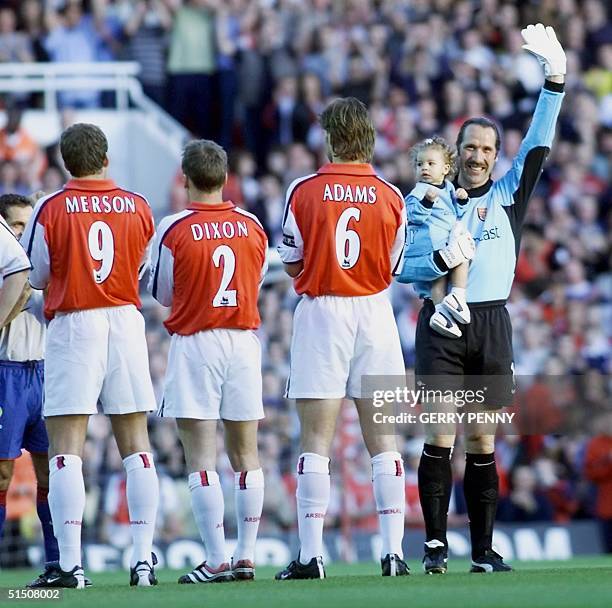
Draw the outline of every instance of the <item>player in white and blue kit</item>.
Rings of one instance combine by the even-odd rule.
[[[46,330],[43,312],[43,293],[26,286],[7,321],[0,331],[0,405],[2,412],[0,419],[0,493],[5,492],[12,478],[15,459],[21,456],[22,448],[30,452],[37,480],[36,506],[43,533],[45,552],[45,571],[39,578],[50,576],[58,565],[59,553],[48,503],[49,472],[48,461],[48,438],[42,415],[43,391],[44,343]],[[0,214],[16,237],[20,238],[32,213],[32,205],[28,198],[15,194],[0,195]],[[4,522],[4,512],[0,505],[0,533]]]
[[[451,234],[466,232],[462,224],[458,224],[469,198],[463,188],[455,188],[450,179],[456,174],[456,153],[443,138],[436,136],[424,140],[412,148],[411,154],[414,164],[417,183],[405,200],[408,220],[408,230],[403,269],[397,281],[404,283],[417,283],[422,280],[421,265],[427,262],[433,251],[445,248]],[[474,252],[473,240],[469,239],[465,248],[465,258],[449,272],[448,279],[452,286],[451,292],[447,294],[447,276],[440,277],[431,283],[431,298],[436,308],[429,321],[430,327],[435,331],[447,337],[456,338],[462,335],[458,322],[467,325],[470,321],[470,313],[466,301],[466,292],[469,262]]]

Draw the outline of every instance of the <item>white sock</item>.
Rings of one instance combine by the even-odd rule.
[[[321,556],[323,552],[323,527],[330,496],[330,482],[329,465],[330,459],[313,453],[304,453],[299,456],[297,471],[297,489],[296,493],[298,517],[298,527],[300,543],[300,563],[306,564],[314,557]]]
[[[130,527],[133,539],[133,548],[131,560],[131,568],[139,561],[145,561],[152,565],[151,558],[153,538],[155,529],[157,510],[159,499],[159,484],[153,460],[153,454],[148,452],[137,452],[123,459],[123,464],[127,475],[126,488],[127,501],[130,519]]]
[[[70,571],[77,565],[81,566],[81,541],[82,521],[85,505],[85,490],[82,469],[82,459],[76,455],[66,454],[55,456],[49,460],[50,471],[48,500],[53,522],[54,534],[57,540],[60,554],[60,568],[65,571]]]
[[[465,301],[466,297],[466,288],[455,287],[451,287],[451,292],[459,297],[464,301]]]
[[[224,500],[217,471],[203,471],[191,473],[188,478],[189,488],[191,492],[192,507],[195,519],[206,553],[206,562],[212,568],[217,568],[226,561],[225,552],[225,540],[223,523],[224,513]]]
[[[254,555],[256,539],[263,506],[264,492],[264,478],[262,468],[256,470],[236,472],[234,490],[236,510],[238,541],[234,553],[234,562],[242,560],[254,561]]]
[[[371,460],[372,466],[374,495],[379,519],[379,523],[382,542],[382,558],[389,554],[396,554],[403,559],[402,542],[404,530],[405,478],[402,458],[399,452],[385,452],[374,456]]]

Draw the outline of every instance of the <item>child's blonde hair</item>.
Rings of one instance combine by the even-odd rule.
[[[422,140],[413,146],[410,152],[410,158],[413,164],[416,165],[418,154],[429,148],[434,148],[440,150],[443,154],[446,162],[449,166],[449,170],[444,179],[452,180],[457,172],[457,153],[455,148],[448,144],[444,138],[437,135],[434,135],[433,137]]]

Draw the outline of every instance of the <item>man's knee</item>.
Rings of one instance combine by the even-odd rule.
[[[122,439],[116,438],[117,444],[121,457],[124,458],[136,453],[143,452],[147,453],[151,452],[151,448],[150,443],[146,434],[136,437],[123,437]]]
[[[494,452],[495,448],[495,435],[477,434],[466,435],[465,444],[465,452],[473,454],[490,454]]]
[[[234,421],[224,420],[225,440],[227,454],[233,469],[236,472],[255,470],[260,468],[258,456],[257,433],[258,421]]]
[[[374,457],[380,454],[398,451],[398,444],[395,435],[377,435],[366,437],[364,434],[364,439],[368,452],[371,457]]]
[[[0,491],[4,491],[8,490],[13,473],[14,461],[12,460],[0,460]]]
[[[453,448],[455,441],[455,435],[430,433],[426,434],[425,442],[426,444],[444,448]]]
[[[146,413],[142,412],[132,414],[116,415],[111,416],[111,422],[118,448],[122,458],[126,457],[137,452],[150,452],[151,450],[148,434]]]
[[[67,415],[65,416],[58,416],[48,417],[45,422],[49,439],[49,452],[48,457],[50,460],[53,456],[69,454],[75,455],[81,458],[87,430],[88,415]]]
[[[227,450],[229,459],[233,470],[237,472],[255,470],[260,468],[260,465],[257,450],[248,449],[232,449],[228,448]]]
[[[310,429],[302,428],[301,435],[301,446],[300,451],[303,453],[313,453],[325,457],[330,457],[331,445],[333,441],[333,435],[323,432],[322,434],[315,429]]]
[[[176,421],[179,437],[184,450],[187,468],[189,472],[216,470],[217,443],[217,420],[200,420],[181,418],[177,418]]]
[[[300,418],[301,436],[301,451],[314,453],[328,458],[331,447],[342,400],[316,400],[297,400],[297,407]]]

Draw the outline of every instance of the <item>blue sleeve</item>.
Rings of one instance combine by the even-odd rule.
[[[526,210],[526,206],[541,174],[542,168],[551,147],[555,132],[555,128],[564,95],[562,84],[546,81],[538,100],[534,113],[532,121],[509,171],[493,185],[499,195],[499,200],[503,206],[513,205],[517,207],[515,213],[523,217]]]
[[[453,206],[458,220],[460,220],[464,215],[470,201],[469,197],[464,199],[457,198],[456,194],[456,190],[453,186],[452,196]]]
[[[469,202],[469,198],[465,199],[464,198],[464,202],[459,202],[459,200],[455,198],[455,209],[457,217],[459,221],[463,216],[467,208]]]
[[[464,215],[466,209],[469,202],[469,198],[461,200],[456,197],[456,189],[451,181],[447,180],[445,183],[445,189],[448,196],[453,209],[458,220]]]
[[[423,182],[419,182],[405,199],[406,208],[408,223],[414,225],[419,225],[425,223],[431,214],[434,203],[425,198],[425,194],[431,186]]]

